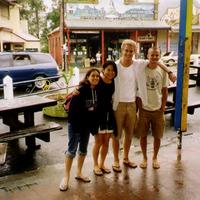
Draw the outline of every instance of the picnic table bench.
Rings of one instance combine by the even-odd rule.
[[[35,117],[34,113],[42,110],[44,107],[53,106],[57,104],[56,100],[46,98],[41,96],[34,95],[32,96],[28,96],[21,98],[16,98],[8,100],[4,99],[0,99],[0,116],[2,119],[3,124],[7,125],[10,130],[5,133],[0,133],[0,143],[8,142],[16,139],[25,138],[26,146],[27,144],[27,149],[33,151],[41,147],[40,145],[36,145],[36,137],[46,142],[50,142],[50,132],[62,129],[62,126],[56,123],[52,122],[40,124],[35,124]],[[24,118],[21,120],[19,120],[19,115],[23,115]]]
[[[50,132],[62,129],[62,126],[54,122],[47,122],[49,123],[41,124],[31,127],[23,128],[19,130],[9,131],[11,132],[0,133],[0,143],[7,142],[18,139],[33,136],[46,142],[49,142],[50,140],[50,136],[49,134]]]

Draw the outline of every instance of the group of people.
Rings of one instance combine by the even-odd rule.
[[[124,132],[123,149],[123,162],[127,167],[136,168],[137,164],[129,158],[129,153],[134,132],[139,132],[141,148],[143,155],[143,159],[139,167],[146,168],[148,163],[147,152],[147,134],[150,127],[154,138],[154,152],[152,160],[152,166],[156,169],[160,168],[157,156],[159,150],[160,144],[164,129],[164,114],[167,98],[168,74],[171,81],[176,81],[176,76],[171,73],[168,68],[159,62],[160,56],[160,50],[156,47],[150,48],[148,52],[148,60],[137,60],[133,58],[136,51],[136,43],[130,39],[125,39],[121,46],[121,56],[119,60],[115,62],[111,61],[107,61],[102,67],[102,72],[95,68],[90,69],[86,74],[84,79],[80,83],[78,90],[78,94],[74,95],[70,103],[68,121],[68,147],[65,153],[65,175],[60,184],[59,189],[62,191],[66,191],[69,185],[70,173],[73,161],[78,149],[77,174],[75,178],[83,182],[90,182],[90,179],[82,174],[82,168],[86,156],[90,133],[93,135],[95,140],[92,153],[94,164],[93,170],[95,175],[101,176],[105,173],[111,173],[111,170],[105,165],[105,161],[108,150],[109,140],[112,136],[112,141],[114,161],[112,165],[113,172],[122,172],[119,159],[119,146],[123,131]],[[139,110],[139,119],[136,127],[136,118],[137,110]]]

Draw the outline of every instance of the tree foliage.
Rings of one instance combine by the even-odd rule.
[[[29,27],[29,32],[33,35],[39,38],[40,38],[40,33],[41,35],[42,28],[44,24],[44,14],[45,8],[44,4],[42,0],[17,0],[17,4],[18,2],[22,7],[20,10],[20,15],[22,19],[26,19],[28,21]]]
[[[59,0],[53,0],[52,7],[51,11],[48,11],[43,2],[43,0],[16,0],[16,1],[21,7],[20,11],[20,15],[21,19],[26,19],[28,22],[29,33],[39,38],[41,42],[42,49],[40,49],[44,52],[48,52],[48,35],[49,33],[60,25],[60,5]]]

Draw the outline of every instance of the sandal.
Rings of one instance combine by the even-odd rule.
[[[61,181],[61,182],[59,186],[59,190],[62,191],[67,191],[68,189],[68,185],[66,183],[64,177]]]
[[[120,164],[113,164],[112,167],[113,171],[119,173],[123,172],[122,171],[119,165]]]
[[[140,168],[145,169],[147,168],[147,161],[145,160],[143,160],[141,164],[140,162]]]
[[[102,176],[103,174],[102,170],[99,168],[94,168],[93,170],[94,174],[98,176]]]
[[[79,181],[81,181],[85,183],[88,183],[92,181],[87,177],[77,176],[74,178]]]
[[[159,169],[160,167],[159,162],[158,164],[157,160],[153,160],[152,165],[153,168],[155,169]]]
[[[107,168],[103,167],[105,168],[100,168],[102,172],[107,174],[111,173],[111,170]]]
[[[128,160],[124,159],[123,164],[127,166],[128,167],[133,168],[137,168],[137,164]]]

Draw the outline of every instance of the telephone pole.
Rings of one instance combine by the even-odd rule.
[[[62,65],[65,72],[66,70],[66,51],[65,36],[64,32],[65,22],[64,12],[65,10],[65,5],[64,0],[61,0],[60,5],[60,43],[61,49],[62,61]]]

